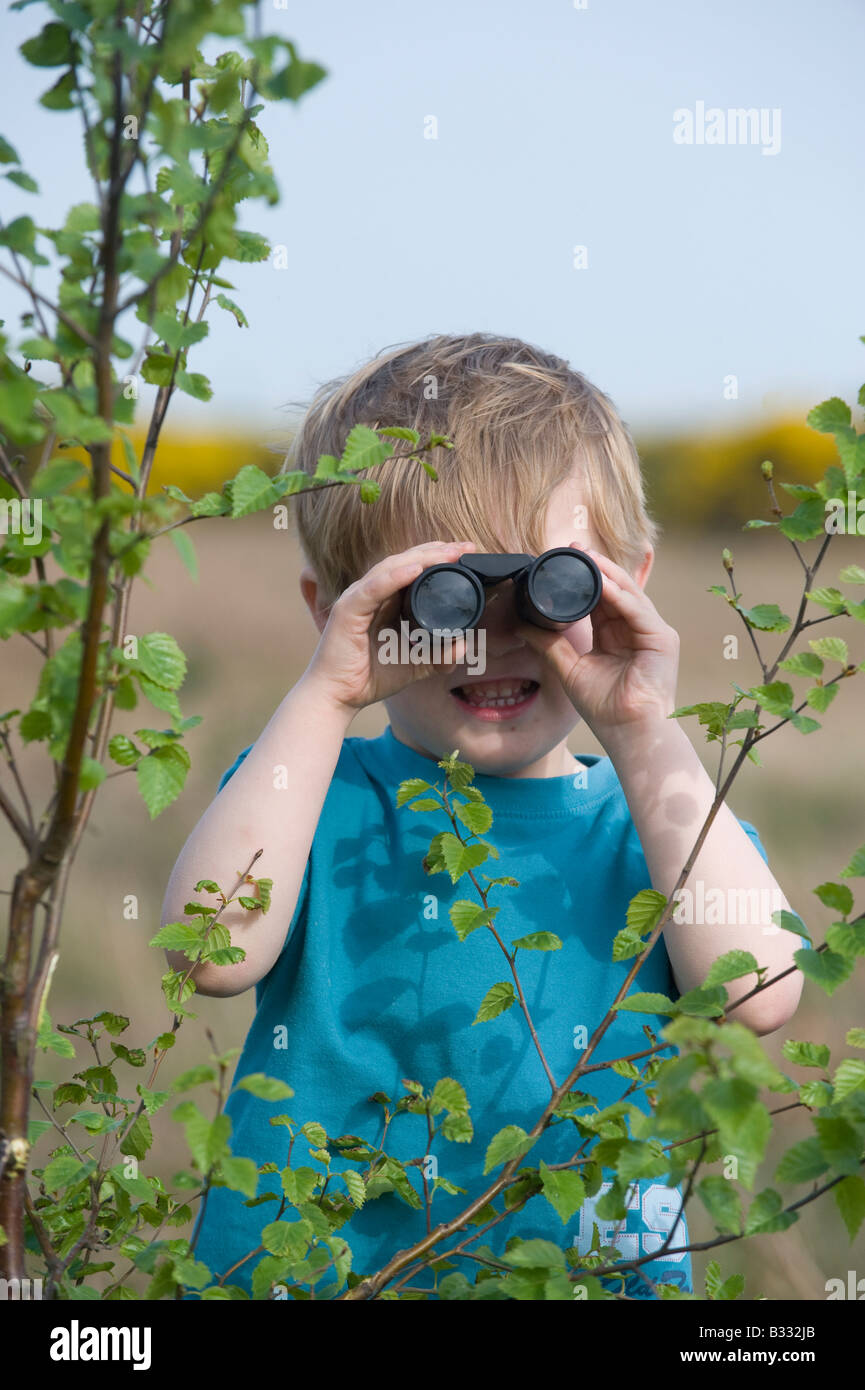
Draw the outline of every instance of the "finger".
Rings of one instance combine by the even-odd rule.
[[[557,632],[539,628],[525,622],[517,622],[514,626],[514,632],[545,659],[560,679],[565,680],[572,675],[580,662],[587,653],[578,653],[567,637],[566,632]]]
[[[405,587],[425,569],[435,564],[456,562],[460,556],[474,548],[474,542],[433,542],[417,546],[381,561],[370,569],[364,577],[347,588],[337,601],[343,614],[356,619],[371,619],[383,603]]]
[[[622,588],[636,596],[645,596],[645,591],[634,579],[625,568],[612,561],[609,557],[594,549],[586,548],[584,553],[590,556],[598,566],[602,574],[611,578]]]
[[[602,597],[597,607],[591,615],[594,620],[596,612],[600,620],[614,615],[624,620],[633,633],[643,636],[656,636],[664,625],[654,606],[644,593],[640,590],[635,594],[626,588],[610,575],[604,572]]]

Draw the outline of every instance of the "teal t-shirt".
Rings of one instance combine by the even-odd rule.
[[[450,828],[443,814],[395,807],[397,787],[410,777],[444,785],[443,769],[397,740],[390,729],[375,739],[346,738],[317,825],[296,908],[280,957],[256,987],[257,1009],[234,1078],[260,1072],[283,1079],[296,1094],[274,1105],[238,1090],[228,1100],[234,1154],[286,1167],[290,1132],[268,1118],[286,1110],[298,1125],[316,1120],[331,1138],[352,1134],[380,1145],[384,1114],[372,1093],[383,1092],[394,1102],[404,1093],[403,1077],[429,1090],[443,1077],[455,1078],[466,1090],[474,1134],[469,1142],[451,1142],[436,1134],[426,1176],[443,1178],[466,1193],[434,1192],[432,1225],[452,1219],[490,1183],[483,1164],[490,1139],[507,1124],[530,1129],[550,1096],[550,1086],[518,1003],[488,1022],[472,1023],[491,985],[513,979],[493,933],[481,926],[460,943],[448,914],[452,902],[476,897],[469,879],[426,874],[422,862],[433,834]],[[633,962],[611,960],[612,938],[624,924],[629,899],[652,883],[622,787],[609,757],[578,755],[587,772],[550,778],[475,777],[495,819],[485,837],[500,851],[479,872],[515,877],[520,885],[496,887],[489,900],[500,905],[495,925],[504,942],[539,931],[554,931],[563,941],[560,951],[521,950],[516,958],[522,987],[544,1053],[557,1083],[570,1073]],[[642,1178],[624,1223],[599,1219],[594,1210],[609,1181],[566,1224],[540,1193],[475,1242],[501,1254],[509,1237],[541,1238],[586,1252],[597,1220],[603,1245],[613,1243],[632,1258],[660,1249],[679,1209],[682,1190]],[[354,1272],[369,1275],[426,1234],[426,1217],[395,1192],[385,1192],[359,1209],[340,1232],[352,1247]],[[215,1187],[209,1195],[195,1253],[218,1277],[260,1244],[260,1229],[278,1216],[277,1200],[249,1207],[242,1193]],[[644,1022],[657,1033],[667,1018],[623,1011],[605,1034],[591,1061],[607,1060],[647,1048]],[[401,1160],[424,1159],[428,1141],[426,1116],[402,1112],[390,1122],[383,1148]],[[549,1127],[526,1156],[526,1165],[564,1163],[583,1143],[572,1123]],[[663,939],[641,969],[636,988],[678,997]],[[642,1264],[648,1279],[693,1291],[690,1255],[685,1252]],[[627,1082],[608,1069],[576,1082],[603,1107],[620,1098]],[[319,1166],[301,1135],[295,1141],[290,1166]],[[631,1270],[624,1292],[633,1298],[654,1297],[646,1281]],[[241,1266],[227,1281],[249,1290],[258,1255]],[[258,1193],[282,1192],[279,1174],[259,1176]],[[455,1264],[473,1283],[478,1264],[458,1258]],[[670,1244],[690,1243],[684,1216]],[[765,860],[767,856],[753,825],[740,821]],[[220,791],[249,751],[247,747],[222,777]],[[411,1285],[431,1289],[434,1276],[427,1270]],[[335,1149],[330,1172],[363,1165],[341,1162]],[[411,1182],[422,1195],[422,1169],[411,1167]],[[471,1226],[445,1243],[452,1246],[479,1228]],[[648,1102],[636,1093],[628,1098],[645,1110]]]

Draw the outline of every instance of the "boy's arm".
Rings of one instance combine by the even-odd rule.
[[[649,573],[649,551],[637,578],[597,550],[587,549],[603,573],[603,597],[589,617],[561,633],[545,632],[523,622],[516,629],[529,645],[546,655],[576,708],[611,758],[626,796],[655,888],[669,897],[715,798],[714,786],[684,731],[668,717],[674,712],[679,650],[679,635],[662,618],[642,588]],[[703,926],[670,921],[662,931],[676,982],[682,993],[702,983],[713,960],[733,949],[749,950],[768,971],[767,980],[792,966],[791,973],[732,1012],[732,1017],[762,1035],[776,1030],[796,1011],[804,980],[792,957],[799,944],[793,934],[775,927],[770,918],[767,924]],[[730,891],[768,893],[782,907],[790,907],[761,855],[726,804],[720,806],[685,885],[689,889],[701,878],[707,890]],[[753,974],[726,985],[730,1002],[735,1002],[756,985]]]
[[[328,616],[315,604],[314,616],[322,636],[308,670],[282,703],[236,772],[208,808],[187,841],[172,871],[163,903],[162,923],[184,920],[183,908],[199,879],[214,879],[225,892],[231,890],[257,850],[262,849],[254,876],[273,878],[271,904],[267,913],[229,906],[220,918],[231,931],[232,943],[246,950],[246,960],[226,967],[203,962],[191,974],[200,993],[220,996],[237,994],[251,987],[267,974],[280,954],[293,917],[316,827],[347,731],[356,713],[428,674],[422,666],[383,665],[374,659],[373,629],[398,617],[401,590],[426,568],[437,563],[453,563],[475,545],[467,542],[426,542],[378,562],[331,605]],[[172,967],[186,971],[190,963],[182,952],[165,952]],[[463,656],[459,642],[440,661],[447,668]],[[285,766],[288,778],[274,779],[274,768]]]
[[[163,902],[161,923],[186,920],[182,908],[193,896],[193,886],[202,878],[212,878],[228,893],[258,848],[264,849],[254,868],[255,876],[273,878],[271,905],[266,914],[230,905],[219,918],[231,931],[232,943],[246,950],[246,960],[226,967],[203,962],[191,974],[200,994],[226,996],[241,993],[263,978],[280,954],[293,916],[315,830],[353,712],[330,699],[327,692],[307,673],[283,700],[245,759],[205,812],[185,844],[171,874]],[[186,971],[190,964],[182,952],[165,952],[173,968]],[[284,764],[289,777],[275,778],[274,768]]]
[[[623,788],[655,888],[668,896],[674,887],[715,797],[715,788],[686,734],[675,722],[662,719],[607,735],[606,747]],[[771,906],[765,921],[745,925],[725,923],[713,925],[669,921],[662,932],[677,985],[682,993],[702,983],[714,959],[734,949],[751,951],[760,966],[768,967],[767,981],[795,964],[793,953],[801,946],[798,937],[771,924],[771,911],[789,904],[755,845],[726,804],[720,805],[684,887],[693,891],[696,881],[702,878],[706,893],[719,888],[729,904],[731,892],[743,895],[733,900],[740,902],[755,890]],[[805,978],[798,969],[733,1011],[730,1016],[751,1028],[758,1035],[778,1030],[796,1010]],[[725,985],[731,1003],[750,991],[758,981],[753,974]]]

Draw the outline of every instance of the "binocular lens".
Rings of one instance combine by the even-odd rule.
[[[441,568],[420,576],[413,589],[413,610],[416,622],[423,628],[430,630],[443,629],[460,630],[473,626],[483,606],[481,585],[471,576],[451,568]]]
[[[532,579],[531,596],[535,606],[544,616],[556,621],[563,621],[588,608],[595,594],[596,581],[592,572],[578,554],[572,552],[553,554],[537,566]]]

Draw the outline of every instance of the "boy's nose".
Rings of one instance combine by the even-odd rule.
[[[485,609],[478,626],[486,629],[486,640],[488,655],[493,656],[500,656],[524,647],[526,642],[514,631],[519,618],[515,604],[515,588],[512,582],[507,581],[499,585],[487,589]]]

